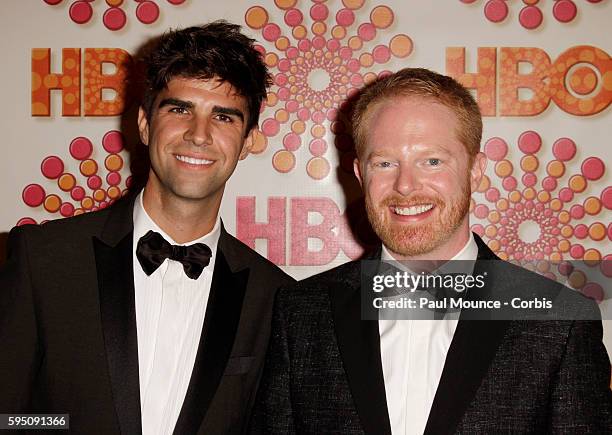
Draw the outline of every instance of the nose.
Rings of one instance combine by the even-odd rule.
[[[419,173],[418,168],[409,167],[402,165],[397,172],[397,176],[396,178],[394,187],[397,192],[404,196],[407,196],[413,192],[422,189],[421,176]]]
[[[208,119],[198,118],[194,117],[189,124],[184,134],[183,138],[185,141],[190,142],[197,146],[203,146],[208,145],[212,142],[212,138],[210,130],[210,125]]]

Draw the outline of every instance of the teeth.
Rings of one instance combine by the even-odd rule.
[[[394,210],[396,214],[406,216],[412,216],[416,215],[421,214],[433,208],[434,204],[426,204],[422,205],[400,208],[402,207],[395,207]]]
[[[193,158],[193,157],[184,156],[180,155],[175,155],[176,159],[183,162],[196,165],[204,165],[214,163],[210,160]]]

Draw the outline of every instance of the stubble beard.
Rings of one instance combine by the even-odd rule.
[[[468,182],[464,183],[460,197],[452,199],[449,203],[438,197],[413,197],[409,201],[397,195],[388,196],[377,205],[373,204],[370,197],[366,195],[365,202],[367,215],[372,227],[385,246],[392,251],[404,257],[411,257],[429,253],[442,245],[451,238],[463,221],[469,211],[471,194]],[[402,224],[388,222],[389,211],[389,205],[399,204],[403,206],[430,203],[435,205],[434,212],[438,214],[435,221],[422,224]]]
[[[190,207],[206,200],[211,201],[212,195],[207,191],[208,186],[202,183],[187,182],[183,179],[172,174],[166,175],[163,179],[152,169],[149,174],[149,178],[145,187],[151,197],[156,199],[157,207],[164,208],[169,208],[183,210],[188,210],[184,207]]]

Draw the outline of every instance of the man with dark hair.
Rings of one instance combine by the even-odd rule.
[[[270,346],[251,427],[253,433],[276,434],[342,433],[347,434],[554,433],[612,433],[612,402],[610,388],[610,363],[602,341],[602,325],[594,302],[557,283],[516,266],[500,261],[480,238],[470,232],[468,218],[471,193],[479,187],[487,161],[479,150],[482,131],[480,112],[470,93],[454,80],[424,69],[404,69],[365,86],[354,106],[353,125],[357,155],[353,169],[364,191],[368,219],[382,242],[382,249],[365,262],[353,261],[280,290],[276,297]],[[404,317],[380,310],[368,317],[373,277],[390,278],[394,275],[377,274],[387,268],[415,277],[419,268],[433,264],[439,278],[458,276],[444,273],[445,268],[470,266],[468,277],[482,279],[482,287],[474,286],[462,298],[467,302],[507,301],[516,296],[565,301],[570,316],[549,317],[554,310],[520,312],[466,309],[421,311]],[[415,301],[431,302],[428,293],[414,285]],[[385,295],[390,309],[403,298]],[[526,320],[535,313],[541,320]],[[449,303],[448,296],[434,300]]]
[[[270,79],[259,53],[237,25],[221,21],[166,33],[156,43],[146,59],[147,87],[137,120],[142,142],[148,147],[151,165],[145,188],[101,211],[41,225],[15,228],[10,233],[8,259],[0,275],[0,413],[69,413],[71,431],[82,433],[215,434],[242,433],[252,408],[268,339],[274,286],[293,281],[275,266],[228,234],[218,216],[225,185],[239,161],[247,156],[258,134],[258,114]]]

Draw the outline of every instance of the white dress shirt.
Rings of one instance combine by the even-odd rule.
[[[180,245],[189,245],[200,242],[209,246],[213,254],[209,264],[195,281],[187,277],[180,262],[167,259],[149,277],[145,274],[135,254],[138,240],[150,230],[158,232],[171,244],[179,245],[156,225],[144,209],[141,192],[136,199],[133,214],[134,229],[133,242],[133,261],[138,352],[142,429],[143,435],[160,434],[172,434],[187,392],[197,352],[211,286],[220,231],[220,221],[218,216],[213,230],[202,238]]]
[[[448,350],[458,323],[458,313],[449,314],[442,320],[393,320],[379,319],[379,326],[381,356],[388,411],[393,435],[402,435],[423,434],[443,369]],[[472,235],[463,249],[451,260],[477,260],[478,248]],[[382,247],[382,261],[393,261],[394,259],[384,245]]]

